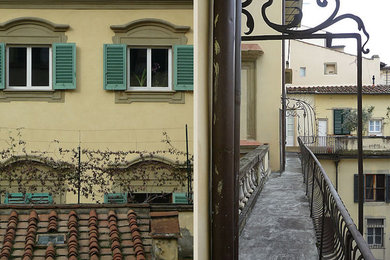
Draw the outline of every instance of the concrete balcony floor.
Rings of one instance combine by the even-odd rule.
[[[240,236],[239,245],[239,259],[242,260],[288,260],[303,260],[318,259],[318,255],[314,229],[312,221],[310,217],[310,205],[306,196],[300,161],[296,153],[288,153],[286,161],[286,171],[282,173],[272,173],[265,185],[254,207]]]

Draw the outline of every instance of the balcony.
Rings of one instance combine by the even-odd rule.
[[[321,155],[356,155],[357,151],[357,136],[302,136],[301,139],[306,145],[314,154]],[[390,136],[364,136],[363,139],[363,146],[364,154],[373,156],[378,155],[390,155]]]
[[[287,153],[286,171],[282,173],[269,173],[266,166],[268,147],[260,147],[240,159],[240,167],[240,194],[240,259],[375,259],[366,242],[357,229],[345,206],[320,163],[314,154],[303,141],[308,141],[308,139],[299,139],[300,147],[300,153]],[[329,145],[330,151],[336,151],[336,147]]]

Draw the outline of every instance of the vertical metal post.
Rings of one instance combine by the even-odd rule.
[[[235,106],[236,104],[236,66],[237,58],[236,54],[237,48],[235,44],[237,27],[236,7],[237,1],[231,0],[215,0],[213,14],[213,73],[212,122],[212,203],[211,244],[212,248],[211,259],[237,259],[238,254],[237,229],[238,210],[235,204],[238,203],[236,192],[236,174],[235,170],[236,164],[235,147],[237,142],[234,140],[239,136],[235,134],[237,119]]]
[[[335,162],[335,166],[336,180],[336,186],[335,188],[337,192],[338,190],[338,181],[339,177],[338,174],[339,176],[338,172],[339,160],[338,158]]]
[[[240,146],[240,116],[241,94],[241,21],[242,5],[242,1],[235,1],[236,5],[235,12],[235,60],[234,64],[235,68],[235,100],[234,123],[234,177],[235,175],[234,184],[235,188],[234,197],[234,225],[234,260],[239,258],[239,219],[239,177]]]
[[[191,172],[189,160],[189,156],[188,141],[188,127],[186,123],[186,159],[187,177],[187,203],[190,204],[191,204],[192,199],[191,186]]]
[[[313,164],[312,179],[312,187],[311,202],[310,217],[313,217],[313,206],[314,196],[314,192],[315,176],[315,168],[316,164],[314,160],[313,159]]]
[[[362,121],[362,49],[361,38],[360,36],[356,38],[357,40],[357,97],[358,125],[357,133],[358,135],[358,184],[359,188],[358,197],[358,228],[359,232],[363,235],[363,228],[364,210],[363,212],[364,197],[363,160],[363,145],[362,136],[363,132]]]
[[[80,200],[81,186],[81,148],[79,143],[78,150],[78,204],[80,204]]]
[[[281,129],[282,133],[281,140],[281,155],[282,155],[280,159],[281,161],[281,167],[280,172],[282,172],[285,170],[286,160],[286,99],[285,78],[285,58],[286,60],[285,53],[285,40],[282,40],[282,103],[281,124]],[[282,20],[283,26],[285,23],[285,1],[282,1]]]
[[[323,245],[324,233],[325,211],[325,207],[326,191],[325,184],[324,186],[323,181],[321,181],[321,185],[322,197],[323,195],[322,199],[323,203],[322,204],[322,215],[321,232],[321,237],[320,252],[319,259],[322,259]]]

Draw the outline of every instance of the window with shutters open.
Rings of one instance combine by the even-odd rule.
[[[54,43],[53,46],[49,45],[38,45],[28,46],[12,45],[6,46],[6,56],[5,60],[6,66],[6,88],[10,90],[26,90],[31,91],[36,90],[67,89],[76,89],[75,68],[75,44],[64,43],[60,44]]]
[[[176,104],[180,104],[184,103],[185,91],[193,91],[193,46],[187,44],[187,40],[186,33],[190,31],[190,26],[175,25],[163,20],[149,18],[134,21],[121,25],[112,25],[111,28],[115,33],[113,40],[113,44],[104,44],[104,89],[116,91],[115,102],[120,103],[143,102],[167,102]]]
[[[67,38],[65,34],[70,25],[56,24],[40,18],[24,17],[10,20],[0,25],[0,89],[5,91],[0,91],[1,101],[5,102],[28,99],[40,101],[60,102],[64,99],[62,92],[51,90],[68,89],[76,89],[76,48],[74,43],[66,43]]]

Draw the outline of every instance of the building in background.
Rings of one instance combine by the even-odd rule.
[[[357,149],[356,127],[349,128],[345,121],[351,121],[351,111],[356,111],[357,103],[356,95],[357,91],[356,82],[356,56],[348,54],[343,52],[343,46],[333,46],[328,42],[314,42],[290,41],[289,48],[289,67],[292,72],[292,83],[286,85],[287,98],[286,131],[287,149],[295,150],[298,145],[296,137],[301,136],[305,142],[317,157],[339,194],[355,222],[358,216]],[[381,64],[378,56],[374,56],[370,59],[363,58],[363,108],[367,111],[371,106],[374,108],[368,119],[363,121],[364,177],[364,236],[370,247],[376,259],[388,259],[390,254],[388,246],[390,228],[388,224],[390,207],[390,169],[389,138],[390,132],[389,121],[389,108],[390,89],[388,85],[384,84],[385,66]],[[358,123],[352,123],[355,127]]]

